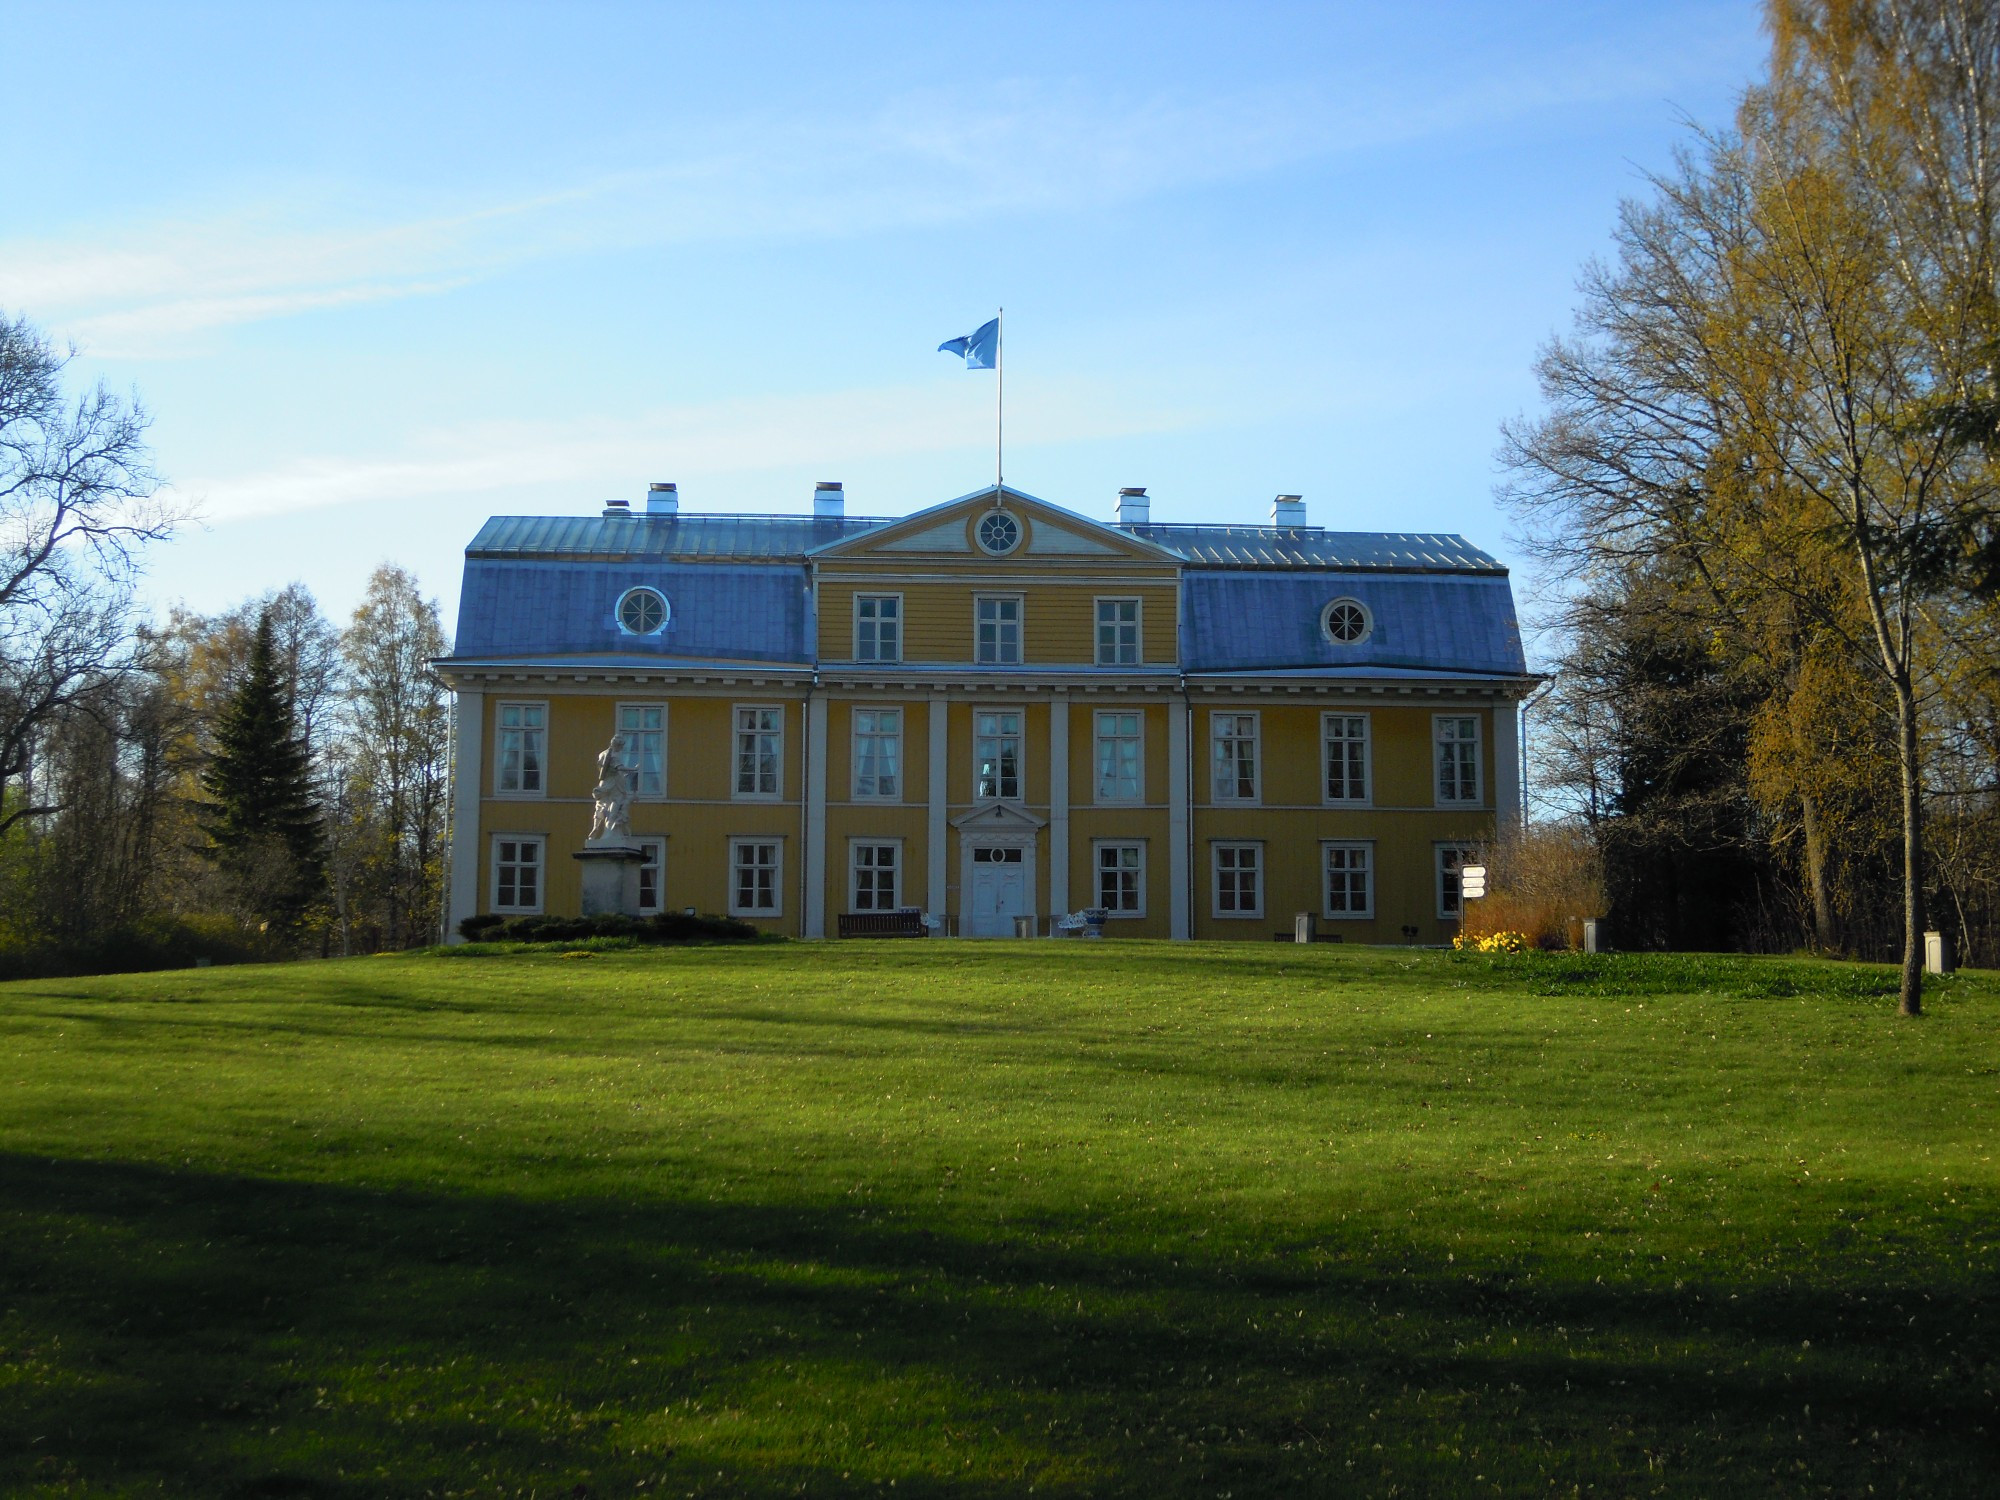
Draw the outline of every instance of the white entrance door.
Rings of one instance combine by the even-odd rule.
[[[1029,910],[1024,850],[1018,847],[976,847],[971,850],[972,870],[967,935],[975,937],[1012,937],[1014,929],[1014,916],[1027,914]]]

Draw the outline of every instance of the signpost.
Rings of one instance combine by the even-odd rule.
[[[1463,900],[1485,898],[1487,869],[1484,865],[1463,865],[1459,872],[1461,885],[1460,894]]]

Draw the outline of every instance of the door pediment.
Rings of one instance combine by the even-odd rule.
[[[963,835],[1031,835],[1046,825],[1046,820],[1035,816],[1016,804],[997,802],[983,804],[951,820],[951,825]]]

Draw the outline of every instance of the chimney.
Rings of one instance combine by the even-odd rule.
[[[649,485],[645,503],[645,514],[675,516],[678,511],[678,491],[676,482],[654,482]]]
[[[1281,494],[1276,496],[1273,504],[1271,525],[1278,528],[1302,527],[1306,525],[1306,512],[1302,497],[1294,494]]]
[[[815,519],[841,519],[844,514],[844,493],[842,483],[838,481],[820,481],[815,484],[813,500],[813,515]]]
[[[606,501],[601,515],[607,518],[629,518],[632,514],[629,501],[621,499],[614,499]]]
[[[1120,489],[1116,510],[1116,525],[1129,526],[1148,523],[1149,517],[1149,501],[1145,487],[1129,487]]]

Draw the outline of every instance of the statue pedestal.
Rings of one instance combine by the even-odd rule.
[[[639,916],[639,868],[644,858],[643,850],[635,844],[607,839],[592,842],[573,855],[581,864],[582,912],[585,916],[612,913]]]

